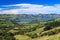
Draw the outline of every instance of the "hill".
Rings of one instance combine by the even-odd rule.
[[[60,35],[60,16],[58,14],[39,14],[39,15],[28,15],[28,14],[21,14],[21,15],[19,15],[17,14],[17,15],[13,15],[13,14],[3,14],[3,15],[0,15],[0,40],[60,40],[60,36],[59,35]],[[24,23],[23,20],[25,20],[28,21],[29,23]],[[23,22],[23,23],[18,23],[18,22]],[[37,21],[37,20],[40,20],[40,21]],[[32,18],[31,20],[30,18]],[[42,19],[41,21],[40,19]],[[22,21],[20,21],[21,19]],[[40,19],[39,18],[40,18]],[[23,20],[22,19],[23,19]],[[26,19],[27,19],[27,20]],[[34,20],[33,20],[34,19]],[[35,19],[36,19],[36,20]],[[42,21],[43,20],[43,21]],[[56,37],[57,36],[57,37]],[[48,38],[47,38],[48,37]]]
[[[37,15],[31,14],[0,14],[0,20],[2,18],[6,18],[6,20],[10,19],[9,20],[11,19],[13,22],[22,23],[28,23],[32,21],[32,22],[36,22],[45,21],[51,20],[57,18],[59,18],[60,16],[59,14],[35,14]]]

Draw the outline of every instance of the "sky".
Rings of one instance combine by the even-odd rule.
[[[0,0],[0,14],[52,14],[50,13],[56,14],[60,14],[60,0]]]

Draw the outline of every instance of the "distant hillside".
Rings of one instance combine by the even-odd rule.
[[[59,14],[35,14],[37,15],[31,14],[1,14],[0,17],[2,17],[3,19],[3,17],[7,19],[5,20],[11,19],[11,21],[19,23],[25,23],[34,22],[38,22],[51,20],[57,18],[59,18],[60,16]]]

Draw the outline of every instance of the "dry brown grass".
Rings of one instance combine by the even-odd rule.
[[[16,40],[32,40],[30,37],[22,35],[15,35]]]
[[[55,35],[49,36],[45,36],[38,38],[32,40],[60,40],[60,33]]]

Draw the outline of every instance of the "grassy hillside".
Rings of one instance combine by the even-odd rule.
[[[38,21],[34,22],[36,21],[30,21],[32,22],[25,24],[27,23],[23,24],[20,24],[14,21],[12,21],[16,19],[16,16],[15,15],[11,16],[13,15],[8,16],[10,15],[6,15],[4,16],[0,15],[1,19],[0,17],[0,40],[60,40],[60,18],[56,18],[52,20],[47,21],[43,21],[37,22]],[[18,15],[21,16],[23,15]],[[30,16],[31,16],[31,15],[30,14]]]

